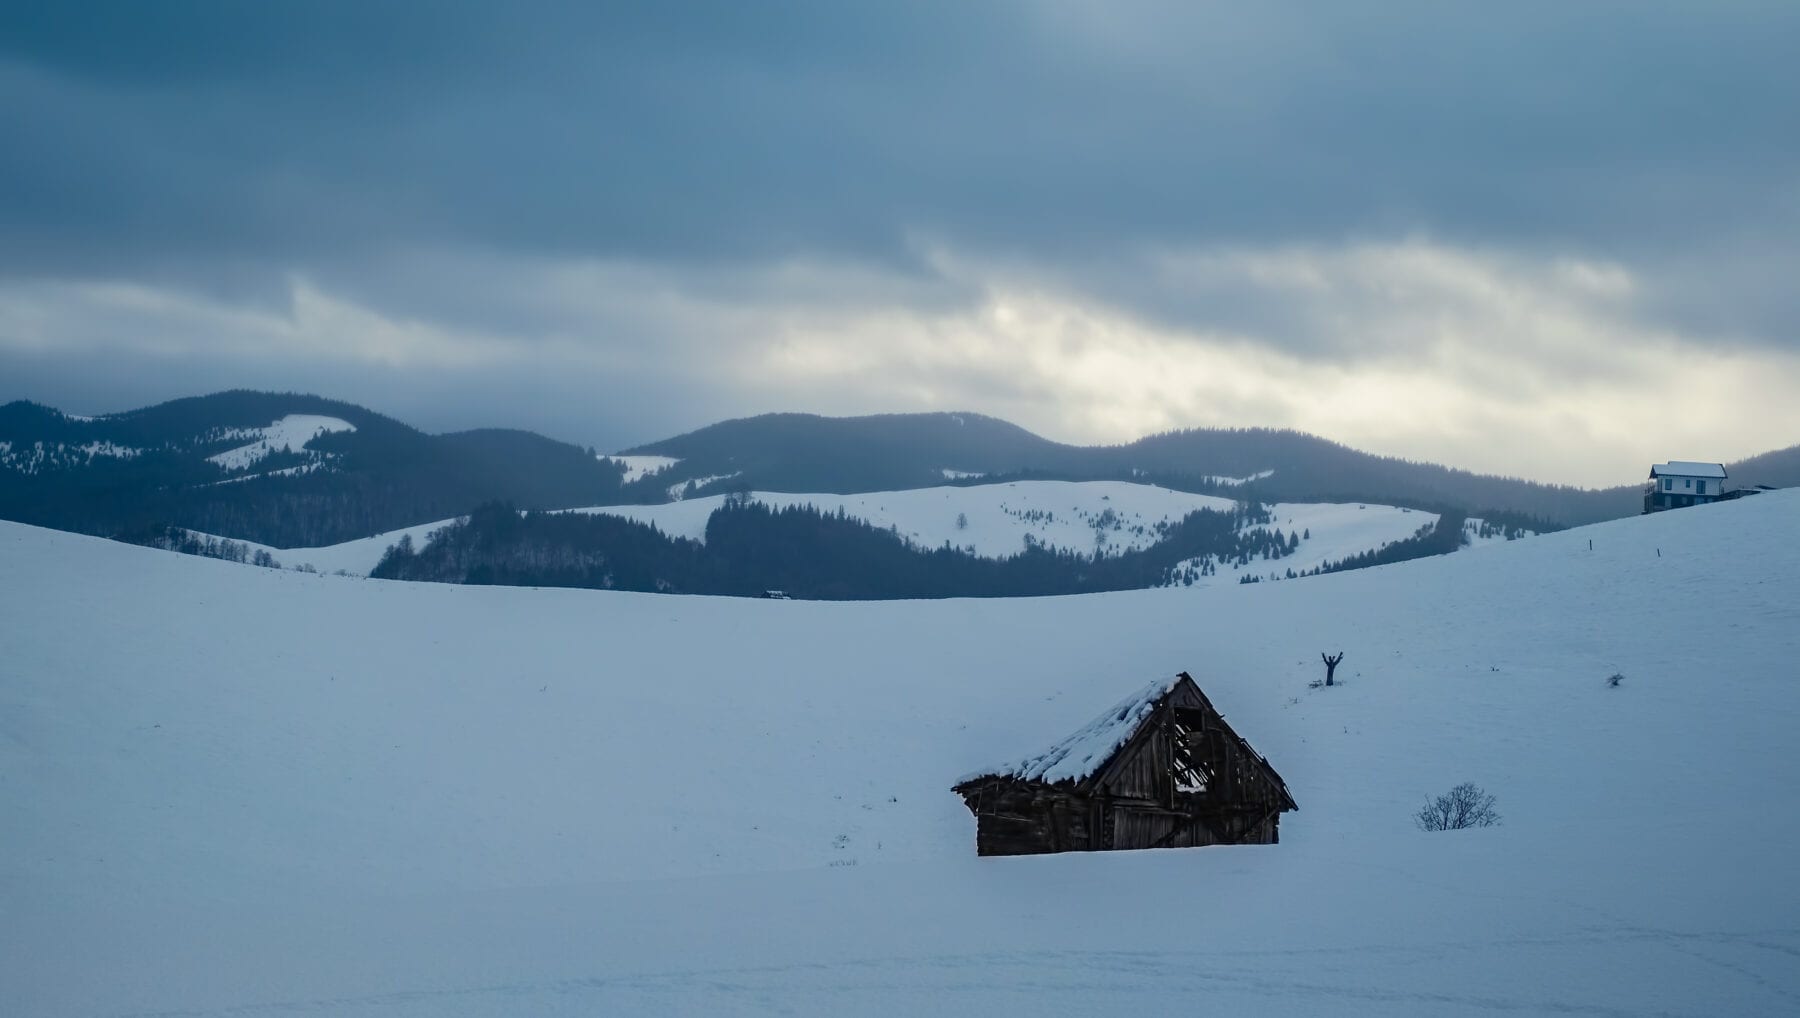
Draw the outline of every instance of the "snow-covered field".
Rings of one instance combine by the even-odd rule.
[[[1092,554],[1099,542],[1109,554],[1144,547],[1158,540],[1157,524],[1174,523],[1198,508],[1231,509],[1232,500],[1125,482],[1022,481],[991,485],[957,486],[849,495],[754,492],[749,497],[772,506],[812,505],[830,513],[838,511],[898,533],[920,547],[935,548],[947,543],[993,558],[1019,553],[1027,536],[1043,546]],[[1436,514],[1376,504],[1281,504],[1270,505],[1272,528],[1307,535],[1293,556],[1243,567],[1221,565],[1222,582],[1233,582],[1240,571],[1277,578],[1290,568],[1299,572],[1412,536],[1419,527],[1436,521]],[[320,572],[367,576],[388,548],[406,534],[418,543],[453,520],[444,520],[322,548],[281,549],[242,541],[250,553],[266,549],[285,569],[309,566]],[[727,496],[709,496],[664,504],[590,507],[570,511],[609,514],[653,524],[666,534],[703,542],[707,520]]]
[[[8,1015],[65,1015],[1124,1014],[1128,1013],[1766,1015],[1800,1012],[1800,814],[1790,808],[1800,707],[1800,492],[1780,492],[1388,567],[1284,583],[1017,600],[822,603],[391,583],[257,569],[0,523],[0,931],[0,990]],[[1151,678],[1188,669],[1235,726],[1280,771],[1300,805],[1273,846],[977,860],[972,820],[948,786],[963,773],[1048,746]],[[1427,835],[1408,820],[1423,799],[1466,779],[1498,794],[1502,827]],[[1338,689],[1310,689],[1323,650],[1346,652]]]
[[[410,536],[416,545],[423,545],[434,531],[458,521],[451,519],[422,524],[334,545],[314,548],[283,549],[248,541],[237,541],[250,557],[259,551],[267,551],[282,568],[365,577],[374,570],[389,547]],[[203,538],[217,536],[200,534]]]
[[[1437,514],[1404,508],[1368,503],[1278,503],[1269,506],[1273,527],[1285,533],[1302,533],[1303,539],[1295,553],[1278,560],[1253,562],[1241,571],[1262,576],[1267,579],[1278,579],[1289,570],[1300,573],[1411,537],[1422,527],[1437,523]]]
[[[1178,492],[1156,486],[1123,482],[1020,481],[992,485],[950,486],[848,495],[754,492],[749,497],[776,508],[807,504],[833,514],[841,508],[846,514],[884,529],[891,527],[913,543],[930,549],[947,543],[991,558],[1020,553],[1027,533],[1044,546],[1092,552],[1099,532],[1113,551],[1146,546],[1157,541],[1156,523],[1174,523],[1196,508],[1231,509],[1233,500]],[[656,525],[667,535],[703,540],[707,520],[728,496],[707,496],[669,504],[588,508],[582,511],[612,514]]]
[[[991,485],[953,486],[848,495],[755,492],[749,497],[772,506],[810,505],[832,514],[839,510],[881,528],[891,528],[915,544],[929,549],[949,544],[987,557],[1004,557],[1021,552],[1027,535],[1040,546],[1089,553],[1101,546],[1110,554],[1146,547],[1160,539],[1158,525],[1176,523],[1195,509],[1231,510],[1231,499],[1175,491],[1154,485],[1105,481],[1018,481]],[[1410,537],[1421,526],[1436,521],[1436,514],[1374,504],[1277,504],[1270,506],[1274,528],[1287,532],[1312,532],[1294,555],[1267,565],[1298,571]],[[594,507],[581,511],[613,514],[651,524],[673,536],[703,540],[707,520],[727,496],[711,496],[662,505]]]

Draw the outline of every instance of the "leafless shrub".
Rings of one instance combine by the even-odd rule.
[[[1493,826],[1500,823],[1501,817],[1495,808],[1496,798],[1472,783],[1465,782],[1422,806],[1414,816],[1415,824],[1423,831],[1438,831]]]

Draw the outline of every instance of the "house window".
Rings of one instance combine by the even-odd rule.
[[[1672,491],[1672,478],[1665,477],[1662,482],[1663,491]]]
[[[1692,488],[1693,484],[1693,478],[1684,478],[1684,488]]]

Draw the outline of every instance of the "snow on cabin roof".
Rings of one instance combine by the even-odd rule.
[[[1655,477],[1667,475],[1724,479],[1727,475],[1724,466],[1718,463],[1706,463],[1690,461],[1670,461],[1666,463],[1652,464],[1650,476]]]
[[[1087,725],[1043,751],[1015,762],[965,775],[957,784],[989,777],[1005,777],[1051,783],[1081,781],[1091,776],[1134,734],[1138,727],[1154,710],[1155,705],[1179,683],[1183,676],[1177,675],[1151,683],[1120,701]]]

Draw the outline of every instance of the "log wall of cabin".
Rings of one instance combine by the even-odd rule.
[[[976,792],[967,792],[970,809],[977,814],[977,855],[1018,855],[1114,849],[1141,849],[1161,847],[1200,847],[1219,844],[1270,844],[1278,841],[1279,803],[1273,796],[1231,803],[1206,802],[1206,796],[1180,796],[1172,809],[1150,800],[1119,800],[1106,796],[1087,796],[1061,788],[1021,783],[995,784]]]
[[[1095,829],[1096,817],[1091,798],[1062,788],[1018,782],[993,782],[964,791],[965,799],[977,818],[977,846],[979,855],[1018,855],[1092,850],[1099,847]]]

